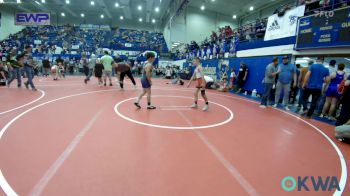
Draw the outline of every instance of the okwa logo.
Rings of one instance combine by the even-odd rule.
[[[337,190],[340,191],[339,182],[336,176],[327,176],[326,178],[322,178],[321,176],[316,177],[312,176],[303,176],[305,177],[298,176],[297,181],[294,177],[288,176],[281,181],[281,186],[285,191],[289,192],[293,191],[297,188],[297,191],[308,191],[313,190],[317,192],[318,191],[333,191]]]
[[[278,20],[274,20],[274,21],[270,26],[268,30],[268,31],[272,31],[275,30],[280,29],[280,27],[277,21]]]

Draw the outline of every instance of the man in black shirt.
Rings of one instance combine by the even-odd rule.
[[[247,65],[243,62],[242,63],[241,61],[240,66],[239,72],[237,77],[238,79],[237,83],[238,87],[238,89],[237,93],[240,93],[243,89],[243,87],[246,81],[248,73],[248,69]]]
[[[50,61],[46,58],[42,61],[44,72],[43,76],[44,75],[46,77],[49,75],[50,69],[51,68]]]

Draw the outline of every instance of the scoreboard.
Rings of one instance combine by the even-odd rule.
[[[350,47],[350,7],[346,7],[337,10],[331,11],[321,11],[311,16],[304,17],[299,19],[297,35],[295,50],[318,48],[337,47]]]

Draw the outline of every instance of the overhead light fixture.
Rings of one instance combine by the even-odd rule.
[[[41,0],[41,3],[45,3],[45,0]]]
[[[64,18],[65,14],[66,13],[61,13],[61,17],[62,15]]]
[[[201,10],[205,10],[205,6],[203,4],[200,8]]]
[[[17,3],[20,4],[21,2],[21,0],[17,0]]]
[[[66,0],[66,4],[70,4],[70,0]]]
[[[115,7],[119,7],[119,3],[115,3]]]
[[[4,3],[4,0],[0,0],[0,3]]]
[[[93,1],[90,2],[91,5],[95,5],[95,2]]]
[[[235,15],[233,15],[233,19],[236,19],[238,17]]]
[[[152,23],[155,23],[157,21],[154,19],[152,19]]]
[[[85,17],[85,14],[83,13],[81,13],[81,17]]]
[[[255,10],[254,9],[254,7],[252,6],[248,9],[251,11]]]
[[[38,1],[35,1],[36,4],[41,5]]]
[[[120,20],[123,20],[125,18],[122,16],[120,16]]]
[[[139,22],[142,22],[143,19],[141,18],[139,18]]]
[[[156,7],[155,10],[155,12],[159,12],[159,7]]]
[[[215,0],[211,0],[211,2],[215,2]]]
[[[101,17],[102,20],[104,17],[104,15],[102,13],[100,17]]]
[[[140,4],[138,7],[138,10],[142,11],[140,10],[142,10],[142,6]]]

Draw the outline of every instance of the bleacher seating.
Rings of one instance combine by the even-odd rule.
[[[150,50],[158,52],[167,53],[168,49],[163,34],[154,32],[142,31],[140,30],[100,28],[94,29],[88,29],[77,26],[64,25],[62,26],[26,27],[21,31],[8,37],[7,39],[0,41],[0,47],[2,54],[14,47],[19,51],[23,51],[24,45],[32,45],[34,49],[34,54],[38,55],[55,54],[71,54],[92,53],[102,53],[103,48],[114,50],[141,51]]]

